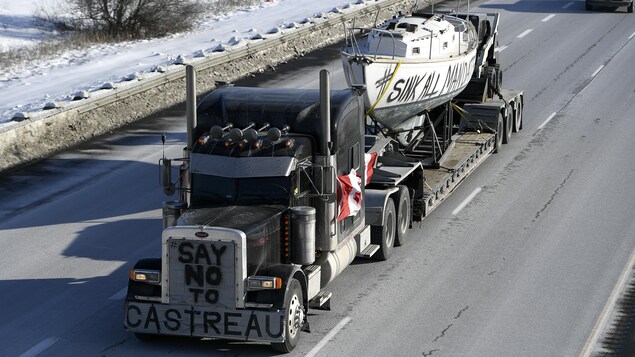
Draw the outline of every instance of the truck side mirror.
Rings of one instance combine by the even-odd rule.
[[[160,182],[163,189],[165,195],[172,196],[175,192],[175,185],[172,181],[172,173],[171,160],[164,158],[160,159],[161,171],[161,176]]]

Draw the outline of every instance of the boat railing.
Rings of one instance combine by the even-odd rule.
[[[345,29],[346,33],[345,48],[350,49],[352,56],[358,56],[371,57],[375,60],[380,55],[380,51],[382,41],[384,41],[384,34],[389,35],[392,43],[392,54],[381,54],[384,56],[389,56],[394,60],[396,56],[396,45],[397,41],[395,39],[394,34],[389,31],[375,28],[357,27],[350,27]],[[374,53],[366,53],[362,52],[357,36],[359,34],[364,34],[368,37],[372,32],[378,33],[380,37],[379,41],[375,47]],[[370,45],[367,38],[368,51],[371,51]]]

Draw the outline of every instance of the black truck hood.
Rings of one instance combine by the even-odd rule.
[[[198,208],[186,210],[180,218],[178,225],[205,226],[231,228],[240,230],[249,235],[263,229],[266,224],[276,217],[278,222],[281,214],[288,208],[281,205],[252,205],[250,206],[229,206]]]

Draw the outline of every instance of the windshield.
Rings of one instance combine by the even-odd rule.
[[[246,178],[227,178],[218,176],[198,174],[192,174],[192,206],[198,206],[216,204],[256,204],[260,203],[271,204],[288,204],[290,200],[289,189],[291,181],[289,177],[268,177]]]

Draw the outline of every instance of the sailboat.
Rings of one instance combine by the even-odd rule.
[[[469,82],[474,71],[478,42],[476,30],[470,22],[459,17],[443,14],[412,13],[414,14],[396,17],[372,29],[348,28],[346,44],[340,49],[346,79],[350,87],[363,85],[367,88],[363,95],[368,116],[392,131],[408,131],[422,125],[424,112],[449,101],[463,90]],[[368,34],[359,39],[354,35],[360,31]]]

